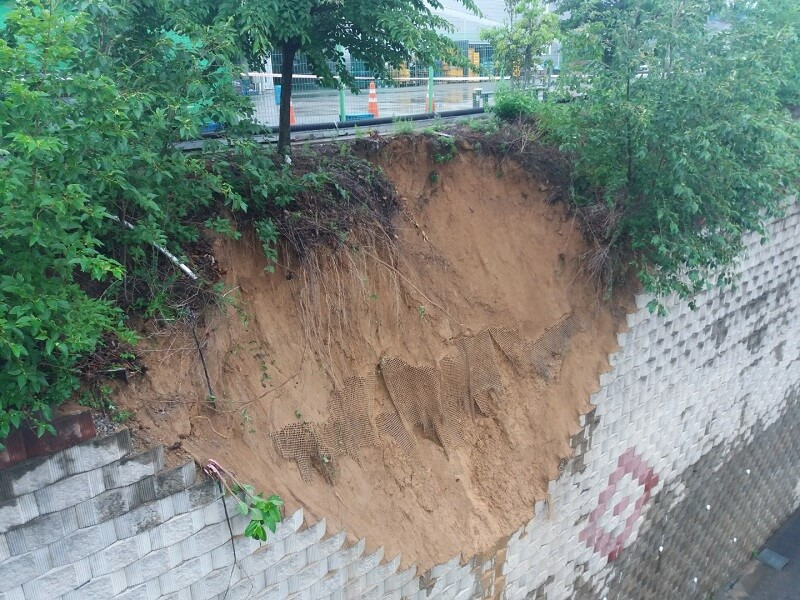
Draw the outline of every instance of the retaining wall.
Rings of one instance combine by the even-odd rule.
[[[768,245],[754,241],[742,263],[743,277],[737,289],[700,295],[696,312],[679,302],[671,302],[669,317],[657,317],[644,310],[645,298],[636,299],[640,310],[628,317],[629,331],[620,335],[620,351],[611,357],[613,371],[603,375],[601,390],[592,397],[593,411],[582,417],[583,430],[572,439],[575,453],[549,488],[550,501],[532,508],[532,518],[490,557],[454,558],[421,576],[413,568],[398,572],[399,557],[386,562],[381,551],[365,556],[363,542],[346,547],[344,532],[325,538],[325,521],[305,526],[302,509],[290,515],[263,546],[240,536],[246,523],[229,504],[230,521],[214,484],[198,480],[192,463],[164,472],[162,449],[134,454],[126,431],[0,470],[0,600],[311,599],[345,598],[436,599],[508,598],[667,599],[705,598],[723,585],[776,526],[800,505],[800,368],[800,212],[795,206],[789,216],[773,225]]]

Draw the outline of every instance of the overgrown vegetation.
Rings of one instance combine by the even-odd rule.
[[[491,44],[494,52],[493,59],[493,67],[500,75],[509,75],[523,87],[533,84],[535,71],[540,67],[537,62],[547,47],[557,38],[559,29],[557,15],[546,10],[544,4],[539,0],[511,0],[506,2],[507,20],[505,25],[481,31],[481,37]],[[552,65],[546,65],[549,70]]]
[[[237,237],[250,228],[256,231],[268,257],[274,263],[281,235],[300,253],[317,243],[342,243],[350,226],[377,217],[385,224],[395,201],[380,173],[350,156],[300,156],[292,170],[276,153],[250,142],[252,104],[234,90],[235,33],[224,23],[206,26],[193,22],[172,0],[83,0],[21,0],[0,31],[0,375],[0,439],[26,420],[41,434],[51,429],[52,408],[75,394],[82,374],[90,379],[86,402],[107,408],[101,377],[129,372],[128,358],[119,372],[109,360],[86,360],[99,349],[120,360],[119,345],[135,345],[137,336],[125,325],[129,313],[173,322],[182,318],[193,324],[202,307],[227,297],[218,284],[208,234]],[[209,140],[199,152],[186,153],[175,144],[183,140],[198,139],[209,122],[225,126],[227,144]],[[189,277],[176,263],[186,263]]]
[[[567,60],[560,79],[558,92],[543,104],[526,92],[507,92],[498,97],[497,112],[505,118],[535,120],[549,142],[554,142],[572,159],[571,196],[588,234],[595,240],[596,249],[588,259],[593,273],[609,284],[628,269],[636,273],[648,291],[660,298],[673,293],[687,299],[711,284],[730,284],[746,232],[764,233],[765,221],[780,214],[787,197],[796,193],[800,167],[800,134],[787,106],[797,104],[798,41],[800,6],[790,1],[715,3],[704,0],[610,3],[568,0],[561,7],[572,11],[568,34],[563,36]],[[650,309],[662,309],[656,299]]]

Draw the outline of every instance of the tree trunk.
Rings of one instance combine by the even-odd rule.
[[[293,67],[294,58],[298,48],[296,43],[289,41],[282,46],[281,87],[281,94],[279,110],[279,127],[278,150],[281,154],[286,155],[290,154],[290,145],[291,141],[290,132],[291,121],[290,123]]]

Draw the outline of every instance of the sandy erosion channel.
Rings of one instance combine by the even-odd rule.
[[[282,495],[290,511],[301,505],[309,522],[326,517],[329,533],[344,528],[352,539],[365,537],[369,548],[384,546],[388,558],[401,552],[404,564],[417,563],[422,570],[462,553],[465,558],[489,550],[530,518],[535,501],[546,498],[547,483],[558,476],[560,463],[570,455],[569,436],[579,431],[579,415],[589,410],[589,399],[613,349],[624,311],[619,305],[605,303],[578,267],[587,247],[575,223],[560,204],[549,204],[547,184],[532,179],[512,164],[464,151],[445,164],[432,162],[422,142],[394,140],[376,157],[403,198],[391,249],[367,243],[345,251],[320,253],[302,266],[295,264],[266,274],[264,257],[253,239],[216,243],[215,256],[225,273],[225,282],[238,293],[238,305],[210,314],[198,330],[217,404],[209,405],[207,386],[190,330],[147,330],[140,349],[148,370],[121,390],[120,405],[135,411],[134,432],[147,443],[179,446],[201,464],[211,457],[263,491]]]

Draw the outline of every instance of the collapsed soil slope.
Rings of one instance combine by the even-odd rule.
[[[465,557],[488,550],[530,518],[535,500],[546,498],[547,483],[558,476],[560,462],[570,454],[569,442],[614,348],[620,311],[599,301],[597,290],[577,271],[587,245],[563,207],[546,202],[550,190],[515,167],[465,150],[444,165],[431,161],[423,141],[394,140],[377,157],[403,199],[391,249],[368,243],[335,253],[320,253],[303,265],[282,266],[270,275],[255,240],[217,242],[214,254],[239,302],[197,327],[217,404],[212,408],[191,330],[148,331],[140,349],[148,371],[121,390],[120,405],[135,411],[134,426],[147,442],[180,446],[199,462],[213,458],[265,492],[281,494],[290,510],[303,505],[309,520],[326,517],[329,531],[345,528],[352,537],[366,537],[370,546],[384,545],[388,558],[402,552],[404,565],[414,562],[424,569],[462,552]],[[293,451],[300,461],[284,458]]]

